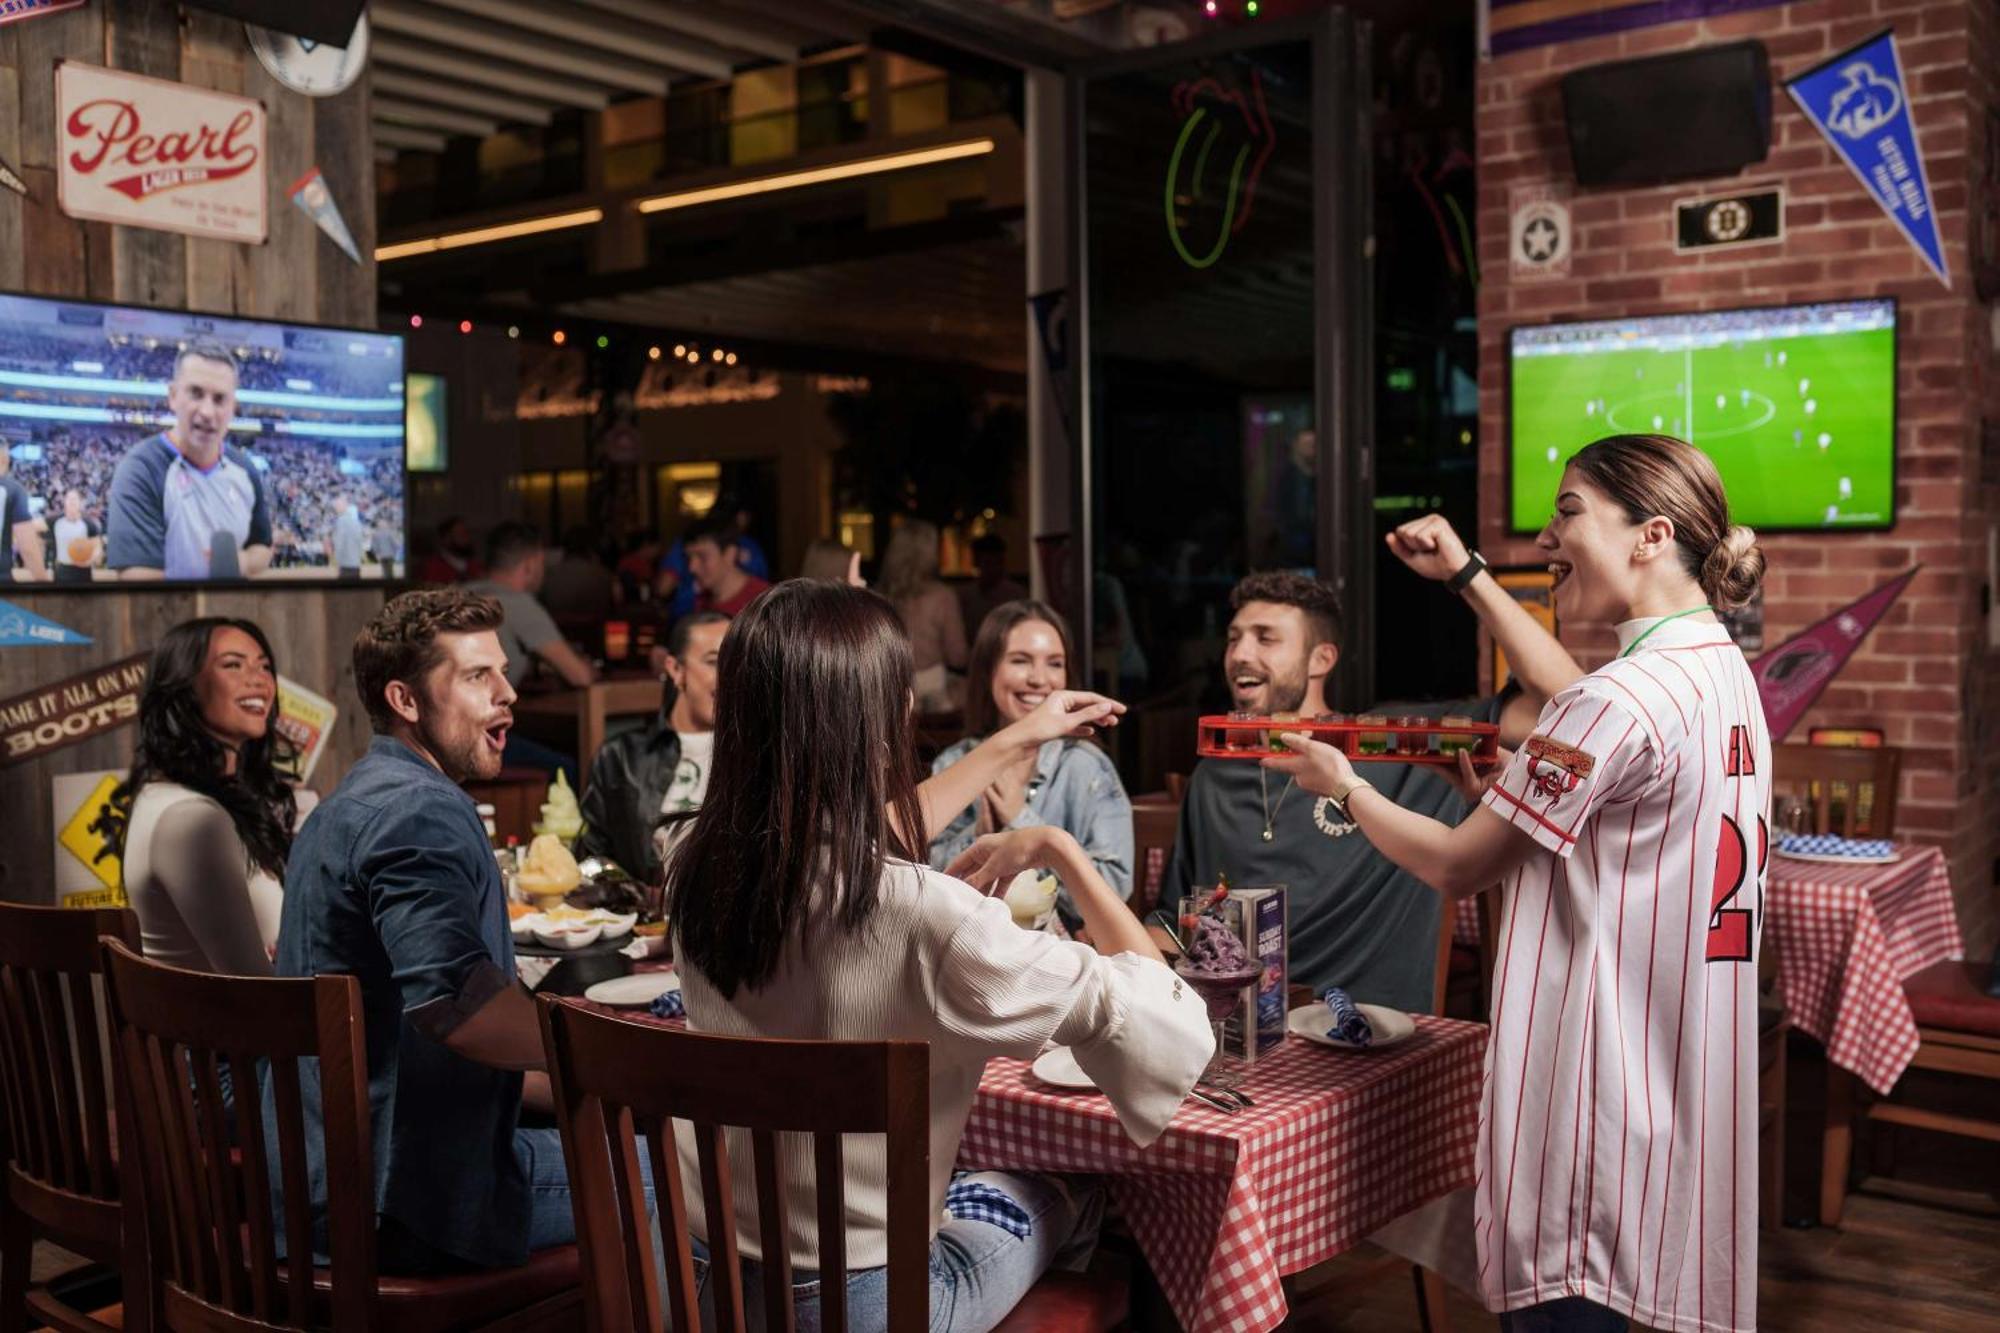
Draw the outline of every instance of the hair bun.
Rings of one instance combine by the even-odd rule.
[[[1756,592],[1764,575],[1766,562],[1753,530],[1743,525],[1732,525],[1704,559],[1699,582],[1717,611],[1733,610],[1746,604]]]

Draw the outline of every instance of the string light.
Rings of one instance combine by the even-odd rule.
[[[712,359],[718,362],[722,361],[725,355],[722,349],[718,348],[712,351]]]
[[[473,328],[473,323],[469,320],[461,320],[458,326],[459,332],[463,335],[470,334]]]
[[[1219,10],[1217,0],[1205,0],[1204,9],[1206,16],[1212,18],[1217,17]]]
[[[661,349],[657,346],[651,346],[648,350],[648,356],[649,360],[656,361],[661,358]]]
[[[676,344],[673,349],[673,357],[677,360],[684,358],[687,352],[687,347],[683,344]]]
[[[600,334],[596,340],[596,346],[601,350],[607,349],[609,345],[609,340],[608,336]]]
[[[423,322],[421,314],[412,314],[409,321],[412,328],[421,328]]]
[[[732,366],[736,364],[738,360],[737,354],[730,352],[725,355],[724,360],[725,364]]]
[[[553,343],[558,346],[563,346],[566,342],[566,334],[563,330],[558,330],[553,333],[552,338]]]
[[[518,339],[520,331],[518,325],[509,325],[507,331],[507,336],[511,339]]]

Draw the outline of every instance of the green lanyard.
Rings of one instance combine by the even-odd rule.
[[[1704,605],[1668,615],[1660,619],[1646,629],[1619,655],[1621,659],[1630,655],[1638,649],[1651,634],[1669,622],[1705,611],[1714,611],[1711,606]]]

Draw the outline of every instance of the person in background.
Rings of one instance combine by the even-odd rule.
[[[598,557],[593,530],[580,526],[571,528],[564,534],[561,560],[548,568],[540,592],[540,600],[553,616],[565,622],[589,623],[597,629],[613,610],[615,578]]]
[[[22,566],[21,581],[40,581],[47,575],[42,537],[43,522],[33,514],[27,489],[11,475],[12,463],[10,451],[5,442],[0,442],[0,584],[15,581],[14,567],[17,554]]]
[[[958,600],[938,577],[939,530],[929,522],[913,519],[895,530],[884,553],[878,583],[879,591],[896,607],[908,632],[915,666],[915,688],[920,711],[946,712],[958,707],[948,672],[965,670],[968,659],[965,625]]]
[[[1130,801],[1109,755],[1089,741],[1063,738],[1024,753],[989,784],[976,801],[956,814],[930,844],[930,865],[943,870],[984,834],[1047,825],[1072,835],[1099,875],[1122,898],[1129,898],[1133,884],[1134,834]],[[981,624],[971,652],[966,684],[966,737],[937,756],[932,772],[948,770],[1000,727],[1025,718],[1066,686],[1072,647],[1066,621],[1050,607],[1038,601],[1018,600],[999,605]],[[1066,926],[1075,929],[1081,919],[1066,883],[1057,900]]]
[[[1421,1013],[1433,1008],[1440,909],[1437,898],[1391,862],[1327,799],[1297,792],[1295,782],[1249,763],[1204,759],[1194,770],[1181,809],[1176,842],[1162,885],[1161,904],[1168,907],[1215,885],[1222,874],[1238,885],[1285,884],[1290,890],[1289,966],[1293,979],[1317,991],[1340,985],[1358,1000]],[[1246,577],[1233,589],[1223,668],[1235,710],[1265,716],[1286,712],[1309,719],[1328,710],[1326,686],[1339,658],[1339,604],[1330,584],[1296,573],[1264,572]],[[1471,571],[1459,590],[1500,644],[1524,689],[1521,693],[1442,703],[1377,705],[1371,712],[1433,720],[1447,716],[1500,725],[1503,745],[1524,740],[1542,703],[1582,674],[1573,659],[1470,557],[1447,521],[1433,514],[1391,532],[1390,548],[1422,575],[1447,581]],[[1448,780],[1428,766],[1372,762],[1368,771],[1377,786],[1403,804],[1449,822],[1465,815],[1466,801]]]
[[[663,546],[658,532],[648,529],[635,537],[615,568],[620,601],[629,606],[651,600],[660,568]]]
[[[671,621],[697,608],[702,592],[700,581],[693,571],[688,547],[702,531],[719,537],[726,531],[731,540],[727,548],[733,561],[746,575],[768,586],[771,575],[770,564],[760,544],[750,534],[753,515],[730,495],[723,495],[680,541],[676,541],[660,559],[656,582],[656,595],[667,604],[667,618]]]
[[[73,488],[63,494],[63,516],[53,524],[56,564],[54,578],[57,583],[87,583],[93,580],[92,568],[102,549],[97,539],[101,536],[101,528],[85,516],[83,498],[79,491]]]
[[[236,412],[239,370],[234,354],[219,341],[202,337],[178,352],[166,395],[174,425],[132,447],[117,464],[110,484],[107,511],[107,565],[126,580],[203,580],[222,574],[253,578],[265,572],[272,557],[273,529],[269,496],[259,467],[227,438]]]
[[[1001,605],[1027,598],[1028,589],[1007,575],[1007,542],[996,533],[989,532],[970,543],[975,579],[957,589],[964,627],[976,631],[992,611]]]
[[[661,816],[698,810],[707,790],[713,761],[717,664],[729,618],[718,612],[694,612],[675,623],[665,643],[663,708],[656,720],[607,741],[593,761],[580,806],[585,824],[576,846],[578,856],[604,856],[644,883],[659,884],[662,872]]]
[[[422,582],[441,585],[476,580],[484,576],[485,570],[476,556],[470,529],[462,516],[451,515],[437,525],[435,550],[426,560],[419,576]]]
[[[861,572],[861,554],[834,539],[820,538],[810,544],[801,565],[799,577],[846,584],[855,587],[867,587]]]
[[[1142,1147],[1158,1138],[1213,1052],[1205,1006],[1164,964],[1152,940],[1068,834],[1044,825],[982,839],[942,875],[910,860],[925,845],[923,803],[914,781],[910,647],[891,605],[869,591],[802,578],[781,584],[739,616],[723,641],[715,771],[703,806],[667,863],[667,907],[690,1030],[740,1037],[926,1042],[929,1048],[929,1326],[936,1333],[992,1329],[1054,1263],[1084,1258],[1093,1244],[1103,1196],[1087,1178],[984,1172],[968,1178],[984,1195],[976,1209],[953,1201],[952,1167],[985,1063],[994,1055],[1029,1059],[1050,1042],[1068,1045],[1108,1099],[1127,1135]],[[885,1144],[856,1139],[844,1158],[846,1309],[853,1328],[883,1328],[886,1287]],[[788,1256],[801,1327],[818,1327],[820,1253],[811,1144],[781,1143],[776,1175],[792,1220]],[[1096,947],[1020,929],[989,890],[1029,868],[1055,870],[1071,885]],[[679,1140],[689,1225],[706,1252],[721,1239],[709,1234],[691,1135]],[[754,1243],[753,1192],[736,1190],[734,1222],[739,1243]],[[750,1326],[761,1326],[762,1269],[744,1262]],[[1102,700],[1074,711],[1076,720],[1103,719],[1117,706]]]
[[[275,972],[282,976],[349,975],[358,979],[362,996],[379,1264],[385,1273],[425,1275],[520,1266],[534,1250],[573,1242],[576,1232],[568,1177],[557,1129],[520,1127],[522,1108],[553,1113],[535,1002],[517,981],[504,884],[466,781],[496,777],[502,767],[515,692],[507,680],[501,604],[462,587],[405,593],[389,601],[357,636],[353,651],[354,681],[375,733],[369,749],[301,828],[289,861]],[[325,1176],[352,1164],[325,1161],[317,1069],[309,1060],[301,1069],[315,1250],[324,1255]],[[276,1142],[276,1104],[268,1087],[263,1101],[267,1142]]]
[[[380,567],[381,576],[384,580],[393,581],[397,576],[397,567],[402,555],[402,535],[399,524],[386,512],[378,514],[373,534],[373,552]]]
[[[338,494],[332,499],[335,517],[327,548],[340,580],[359,580],[367,542],[361,515],[348,495]]]
[[[269,976],[297,805],[293,790],[275,766],[286,747],[276,727],[279,710],[276,669],[268,639],[255,622],[208,616],[171,627],[155,647],[139,708],[139,737],[131,771],[109,800],[105,832],[119,850],[126,894],[140,924],[143,952],[150,958],[199,972]]]
[[[496,629],[505,657],[504,669],[509,687],[518,690],[541,660],[568,686],[579,688],[592,684],[597,677],[595,668],[572,647],[536,596],[545,577],[546,555],[538,532],[526,523],[507,521],[496,526],[488,536],[486,554],[487,578],[464,585],[470,591],[493,599],[503,611],[503,621]],[[552,773],[562,771],[572,788],[577,784],[576,760],[509,729],[505,762]]]
[[[771,586],[765,579],[747,571],[739,561],[736,554],[740,533],[734,521],[713,521],[699,525],[690,531],[684,541],[687,563],[696,593],[694,610],[719,612],[726,616],[735,616]]]

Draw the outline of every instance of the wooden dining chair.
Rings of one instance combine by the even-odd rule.
[[[1952,959],[1926,968],[1904,981],[1904,990],[1918,1027],[1919,1045],[1909,1067],[1982,1080],[1988,1089],[1983,1106],[2000,1106],[2000,999],[1985,991],[1987,964]],[[1863,1094],[1855,1075],[1828,1061],[1828,1111],[1822,1149],[1820,1220],[1824,1226],[1838,1226],[1843,1214],[1852,1156],[1852,1121]],[[1890,1096],[1865,1101],[1859,1112],[1867,1120],[2000,1143],[2000,1113],[1939,1110],[1910,1101],[1898,1087]]]
[[[100,934],[136,947],[140,935],[135,916],[126,909],[86,910],[0,903],[0,1144],[6,1145],[0,1185],[0,1333],[18,1333],[30,1312],[42,1325],[80,1333],[111,1327],[29,1281],[31,1248],[42,1239],[118,1271],[125,1251],[118,1143],[97,981],[102,965]]]
[[[700,1328],[686,1193],[672,1122],[688,1121],[697,1143],[715,1328],[743,1333],[745,1304],[738,1259],[732,1147],[749,1138],[768,1327],[793,1328],[788,1216],[777,1156],[780,1134],[812,1136],[823,1328],[844,1333],[847,1271],[843,1135],[887,1136],[887,1326],[891,1333],[914,1333],[929,1326],[929,1051],[923,1042],[791,1041],[724,1037],[603,1014],[573,999],[542,996],[541,1023],[583,1253],[587,1323],[601,1333],[643,1328],[693,1333]],[[1002,1333],[1100,1333],[1126,1317],[1125,1286],[1088,1275],[1049,1274],[997,1328]],[[660,1293],[636,1139],[642,1133],[655,1191],[668,1290]]]
[[[478,1329],[518,1331],[573,1328],[582,1306],[577,1246],[535,1252],[523,1267],[431,1279],[378,1274],[372,1149],[359,981],[347,975],[276,979],[212,976],[148,961],[116,939],[102,944],[121,1114],[131,1120],[130,1140],[138,1165],[127,1173],[143,1212],[152,1280],[153,1327],[175,1333],[243,1333],[332,1328],[407,1333]],[[301,1065],[317,1061],[326,1163],[326,1232],[330,1267],[314,1266]],[[260,1078],[273,1089],[276,1140],[268,1140],[261,1108]],[[221,1089],[225,1065],[236,1090],[233,1113]]]
[[[1848,747],[1782,743],[1772,747],[1772,784],[1774,800],[1792,797],[1805,801],[1813,832],[1882,839],[1894,837],[1902,750],[1896,747]]]

